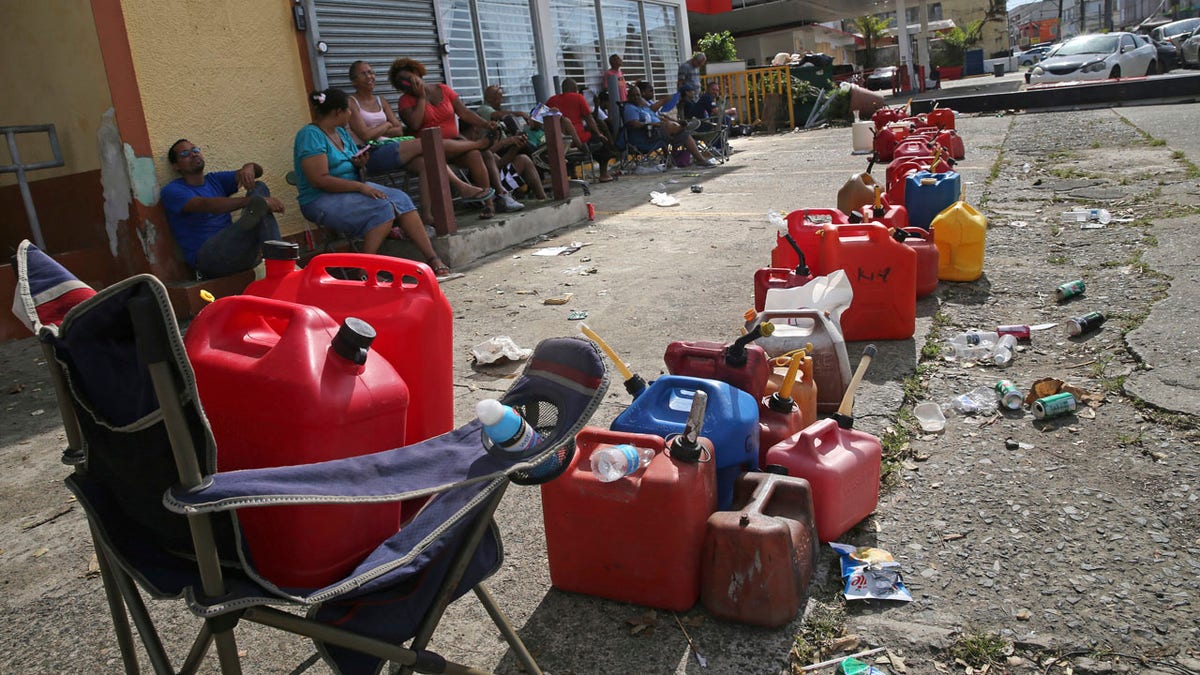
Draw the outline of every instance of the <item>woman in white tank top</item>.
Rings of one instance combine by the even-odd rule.
[[[349,74],[356,91],[350,96],[350,129],[356,137],[364,143],[395,138],[402,139],[395,142],[372,145],[366,168],[368,175],[385,173],[403,168],[415,173],[420,173],[421,163],[411,161],[421,154],[420,140],[405,135],[403,125],[389,104],[374,92],[376,77],[371,65],[367,61],[358,60],[351,65]],[[476,187],[450,172],[449,179],[451,185],[466,202],[483,202],[494,196],[494,190]],[[488,140],[472,141],[457,139],[442,139],[446,160],[488,147]],[[425,192],[423,178],[421,192]],[[423,205],[429,200],[423,199]]]

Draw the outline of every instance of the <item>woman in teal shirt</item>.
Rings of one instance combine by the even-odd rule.
[[[395,226],[416,245],[436,276],[445,276],[451,271],[437,256],[411,199],[403,191],[359,180],[359,170],[368,162],[367,147],[358,148],[345,127],[350,118],[348,96],[339,89],[332,88],[309,94],[317,118],[298,132],[294,142],[294,169],[299,190],[298,200],[304,217],[320,225],[363,238],[363,252],[375,254]]]

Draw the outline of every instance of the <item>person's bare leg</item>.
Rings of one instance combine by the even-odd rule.
[[[688,134],[685,145],[696,162],[706,162],[708,159],[699,149],[693,137]]]
[[[367,232],[364,236],[363,249],[363,253],[372,254],[377,253],[383,242],[391,230],[394,220],[390,220],[375,227]],[[424,233],[423,226],[420,230]],[[417,219],[419,223],[419,217]]]
[[[471,179],[471,183],[484,190],[492,186],[489,176],[489,172],[482,155],[491,153],[485,151],[471,150],[452,161],[457,166],[467,169]],[[494,199],[488,199],[485,203],[481,213],[481,217],[489,217],[495,213],[494,206]]]
[[[473,150],[482,150],[490,147],[491,141],[485,137],[480,139],[470,140],[461,138],[447,139],[443,139],[443,150],[445,155],[448,160],[457,158]]]
[[[415,138],[399,142],[398,154],[401,161],[406,169],[412,170],[410,164],[412,160],[421,156],[422,152],[421,140]]]
[[[520,155],[513,160],[513,166],[524,179],[534,197],[540,200],[545,200],[546,196],[539,172],[531,159],[525,155]]]
[[[483,163],[485,167],[490,180],[490,184],[496,186],[499,193],[500,187],[501,184],[498,167],[496,160],[496,155],[492,152],[484,150],[481,154]]]
[[[440,270],[448,271],[448,267],[439,259],[425,230],[424,225],[414,210],[399,215],[398,222],[401,229],[416,247],[426,261],[436,272]]]

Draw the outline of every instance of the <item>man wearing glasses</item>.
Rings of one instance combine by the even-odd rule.
[[[279,228],[272,213],[284,213],[284,205],[279,199],[271,197],[265,184],[256,180],[263,174],[262,166],[252,162],[235,171],[204,173],[205,161],[199,147],[183,138],[169,148],[168,161],[181,176],[162,188],[161,199],[172,232],[183,252],[187,263],[196,271],[199,278],[214,278],[229,275],[252,268],[258,263],[262,242],[280,238]],[[239,210],[240,216],[235,222],[230,213]],[[234,196],[238,191],[245,189],[245,196]]]

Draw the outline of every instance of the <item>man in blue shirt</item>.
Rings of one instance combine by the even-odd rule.
[[[258,262],[262,243],[280,237],[279,228],[272,213],[284,213],[284,205],[280,200],[271,196],[265,184],[256,180],[263,174],[262,166],[249,162],[237,171],[205,173],[205,162],[199,147],[183,138],[172,145],[168,153],[168,160],[181,177],[162,188],[161,199],[173,235],[180,246],[187,262],[201,278],[217,278],[253,268]],[[242,213],[237,221],[232,220],[231,213],[238,210]],[[241,189],[247,190],[245,196],[233,196]]]

